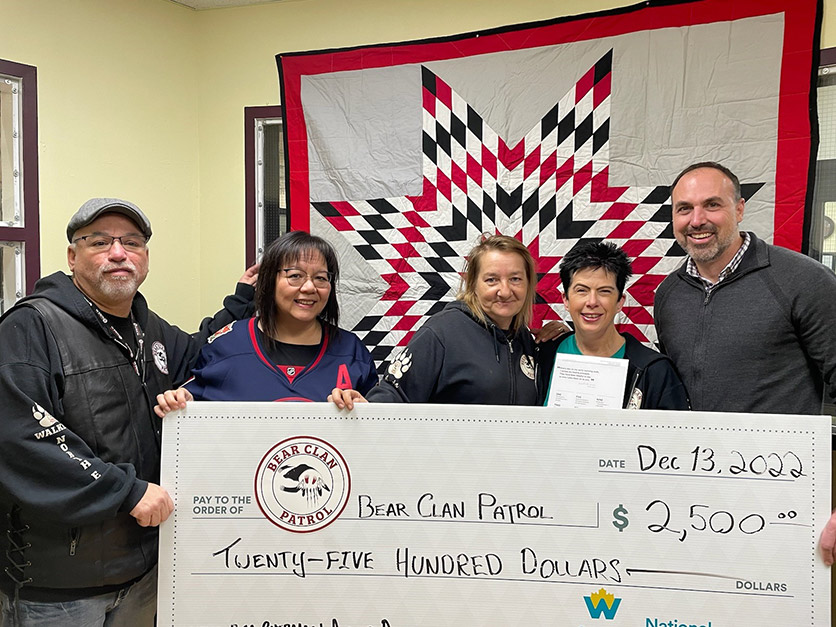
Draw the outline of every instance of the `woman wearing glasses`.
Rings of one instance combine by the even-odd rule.
[[[299,231],[287,234],[274,241],[266,250],[261,263],[256,292],[256,317],[231,324],[217,332],[203,349],[189,381],[179,390],[172,390],[158,396],[157,415],[182,407],[187,400],[237,401],[324,401],[334,388],[351,388],[366,393],[377,383],[377,375],[371,354],[354,334],[338,327],[339,309],[336,292],[339,270],[335,250],[322,238]]]

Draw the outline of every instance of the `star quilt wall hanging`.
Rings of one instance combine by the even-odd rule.
[[[670,182],[681,169],[696,161],[720,161],[738,175],[747,201],[743,227],[778,245],[803,251],[815,140],[815,75],[822,3],[812,0],[698,0],[689,2],[648,2],[611,11],[436,39],[346,49],[277,55],[284,113],[291,228],[323,236],[335,245],[341,261],[341,325],[358,333],[382,367],[395,348],[406,344],[425,319],[455,297],[467,253],[485,232],[515,236],[527,246],[537,262],[538,280],[533,326],[568,316],[562,304],[558,264],[578,241],[608,239],[623,247],[633,260],[634,273],[617,326],[651,345],[655,340],[652,312],[654,289],[684,258],[671,230]]]

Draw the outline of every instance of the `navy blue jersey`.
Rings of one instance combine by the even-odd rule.
[[[373,360],[368,350],[353,333],[323,324],[323,339],[318,353],[311,363],[301,367],[281,368],[270,362],[258,339],[256,331],[257,318],[252,318],[231,324],[217,332],[203,348],[193,372],[193,378],[184,385],[194,396],[197,401],[326,401],[333,388],[353,388],[365,394],[376,384],[378,379]]]

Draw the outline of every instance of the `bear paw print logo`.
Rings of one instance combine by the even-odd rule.
[[[388,369],[389,374],[396,379],[400,379],[410,368],[412,364],[412,356],[408,349],[404,349],[390,365]]]
[[[53,417],[43,408],[37,404],[32,405],[32,411],[33,417],[42,427],[47,428],[59,422]]]

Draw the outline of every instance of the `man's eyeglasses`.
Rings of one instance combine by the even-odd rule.
[[[328,272],[321,272],[311,275],[297,268],[285,268],[281,270],[284,274],[287,281],[292,287],[299,287],[303,285],[310,279],[316,289],[324,289],[330,286],[332,281],[332,275]]]
[[[115,240],[119,240],[122,247],[129,252],[140,252],[146,248],[147,238],[143,236],[139,235],[111,236],[107,235],[88,235],[79,237],[73,240],[73,244],[82,241],[85,247],[96,252],[101,252],[110,250]]]

